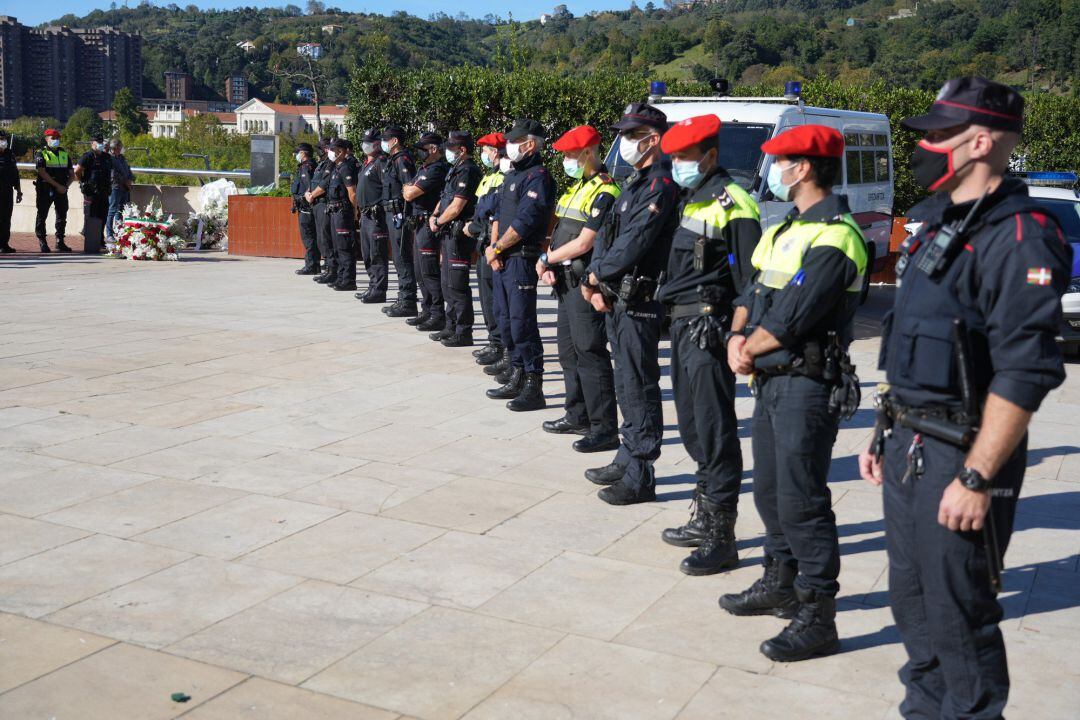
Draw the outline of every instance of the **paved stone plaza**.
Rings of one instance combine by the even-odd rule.
[[[661,543],[660,529],[684,521],[693,485],[692,464],[679,442],[665,369],[665,437],[656,504],[617,508],[600,503],[581,471],[610,457],[574,454],[567,438],[542,433],[539,422],[560,416],[562,383],[554,353],[555,303],[545,298],[540,319],[548,353],[547,412],[514,414],[482,394],[490,385],[465,349],[449,350],[371,307],[294,275],[295,261],[242,259],[207,253],[176,263],[136,263],[95,258],[3,256],[0,273],[0,718],[75,720],[387,718],[555,719],[899,718],[901,648],[889,612],[880,492],[857,479],[856,455],[871,433],[873,412],[865,408],[842,428],[834,455],[832,486],[843,555],[839,625],[843,653],[790,666],[770,662],[756,650],[784,621],[728,616],[715,605],[718,594],[742,589],[760,575],[761,527],[750,496],[749,395],[741,386],[739,408],[747,470],[737,532],[744,563],[734,572],[706,578],[686,578],[676,568],[685,551]],[[1031,458],[1002,594],[1013,682],[1009,718],[1076,719],[1080,705],[1080,431],[1080,374],[1073,363],[1066,386],[1050,395],[1033,428]],[[889,297],[876,289],[854,347],[869,409],[877,346],[875,314]]]

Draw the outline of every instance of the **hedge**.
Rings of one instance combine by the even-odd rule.
[[[577,124],[592,124],[611,140],[609,128],[629,102],[645,100],[648,83],[638,75],[600,72],[582,78],[529,70],[507,71],[476,67],[400,70],[374,59],[357,69],[351,78],[346,134],[356,142],[364,129],[394,122],[415,134],[430,129],[445,134],[452,130],[469,130],[476,136],[508,127],[515,117],[529,116],[542,122],[554,138]],[[882,113],[888,116],[892,125],[895,178],[895,211],[900,215],[925,195],[913,180],[908,162],[918,136],[900,127],[900,119],[926,111],[935,98],[931,92],[886,86],[883,82],[862,86],[844,84],[822,77],[804,83],[803,96],[807,105]],[[1080,99],[1040,93],[1029,97],[1026,132],[1017,154],[1026,170],[1072,170],[1080,168]],[[669,94],[707,97],[713,93],[705,83],[679,81],[669,83]],[[734,95],[781,95],[781,88],[759,86],[736,88]],[[559,169],[559,162],[549,150],[549,167]]]

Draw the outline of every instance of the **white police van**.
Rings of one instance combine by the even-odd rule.
[[[764,182],[774,157],[761,153],[760,144],[786,130],[805,124],[820,124],[836,128],[844,135],[846,148],[842,166],[841,184],[833,191],[847,196],[853,217],[862,229],[868,244],[868,265],[874,272],[882,269],[887,258],[893,221],[893,175],[891,131],[887,115],[806,106],[800,98],[801,83],[788,83],[783,97],[726,97],[724,83],[713,84],[722,93],[715,97],[666,97],[666,83],[652,82],[649,102],[664,112],[671,123],[699,115],[714,114],[722,120],[719,136],[719,162],[760,205],[764,227],[780,222],[792,207],[792,203],[776,200]],[[633,171],[619,156],[617,139],[606,157],[607,166],[615,179],[621,181]]]

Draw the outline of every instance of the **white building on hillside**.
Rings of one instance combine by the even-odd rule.
[[[236,109],[236,131],[247,134],[287,134],[314,133],[316,129],[315,105],[291,105],[267,102],[257,99],[251,99]],[[343,133],[347,107],[342,105],[322,105],[320,109],[322,118],[324,136],[335,136]]]

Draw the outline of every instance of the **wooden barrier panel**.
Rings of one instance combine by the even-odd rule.
[[[236,255],[293,258],[303,258],[304,250],[299,232],[297,216],[290,212],[292,202],[290,198],[280,197],[265,197],[242,195],[233,195],[228,197],[228,247],[229,254]]]

